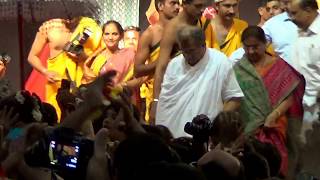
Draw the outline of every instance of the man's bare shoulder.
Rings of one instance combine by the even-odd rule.
[[[174,18],[168,23],[169,24],[165,27],[172,30],[176,30],[176,31],[183,27],[187,25],[187,23],[183,21],[181,17],[178,16]]]
[[[152,28],[150,25],[142,34],[140,38],[140,42],[143,42],[149,44],[147,45],[151,45],[153,40],[153,37]]]
[[[142,34],[141,37],[150,38],[152,38],[153,32],[152,34],[154,27],[150,25]]]
[[[164,27],[159,24],[153,24],[155,25],[151,25],[145,30],[140,39],[140,41],[144,41],[144,43],[149,43],[147,44],[151,47],[159,43],[159,42],[162,38],[163,30],[164,32]]]

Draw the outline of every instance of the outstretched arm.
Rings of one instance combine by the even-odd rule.
[[[83,84],[87,84],[93,81],[97,76],[91,69],[92,68],[90,68],[94,61],[96,57],[97,56],[105,50],[107,48],[103,47],[105,48],[100,48],[98,49],[91,55],[86,59],[83,65],[83,75],[82,82]]]

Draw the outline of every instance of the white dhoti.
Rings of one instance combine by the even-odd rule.
[[[156,123],[168,127],[175,137],[188,136],[184,131],[184,127],[186,123],[191,121],[196,115],[203,114],[207,115],[212,121],[223,109],[223,103],[228,100],[234,97],[243,97],[243,94],[238,84],[232,68],[232,64],[223,53],[213,49],[207,49],[203,58],[195,65],[191,66],[187,63],[182,55],[180,55],[170,61],[164,76],[156,114]]]

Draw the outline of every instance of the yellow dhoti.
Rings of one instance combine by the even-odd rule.
[[[48,59],[47,66],[48,71],[52,71],[58,73],[59,77],[55,83],[46,83],[46,102],[47,102],[54,106],[57,112],[58,118],[60,123],[61,112],[56,100],[57,90],[60,88],[62,79],[66,79],[70,81],[78,88],[81,84],[81,80],[83,75],[82,62],[78,62],[78,60],[74,59],[67,55],[67,52],[62,51],[60,54],[53,58]],[[87,41],[83,45],[83,50],[86,55],[89,55],[102,45],[101,40],[102,35],[102,31],[100,27],[92,18],[82,17],[77,27],[71,36],[71,40],[76,39],[79,35],[83,33],[85,29],[89,30],[91,33]]]
[[[149,117],[151,106],[152,101],[153,103],[153,90],[154,80],[152,75],[143,85],[140,89],[140,95],[141,97],[145,97],[146,101],[146,108],[145,119],[148,124],[149,122]],[[150,49],[151,53],[149,58],[148,63],[151,63],[155,61],[159,58],[160,52],[160,43],[158,43]]]

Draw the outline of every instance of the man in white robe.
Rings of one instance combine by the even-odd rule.
[[[232,68],[232,64],[223,53],[216,50],[205,47],[205,38],[202,30],[197,27],[187,26],[178,31],[177,38],[182,54],[171,60],[166,70],[159,98],[153,101],[158,101],[156,116],[156,124],[167,126],[175,137],[188,136],[184,131],[184,127],[186,123],[191,121],[196,115],[205,114],[212,120],[222,111],[231,111],[235,110],[239,107],[241,98],[243,94],[237,82]]]

